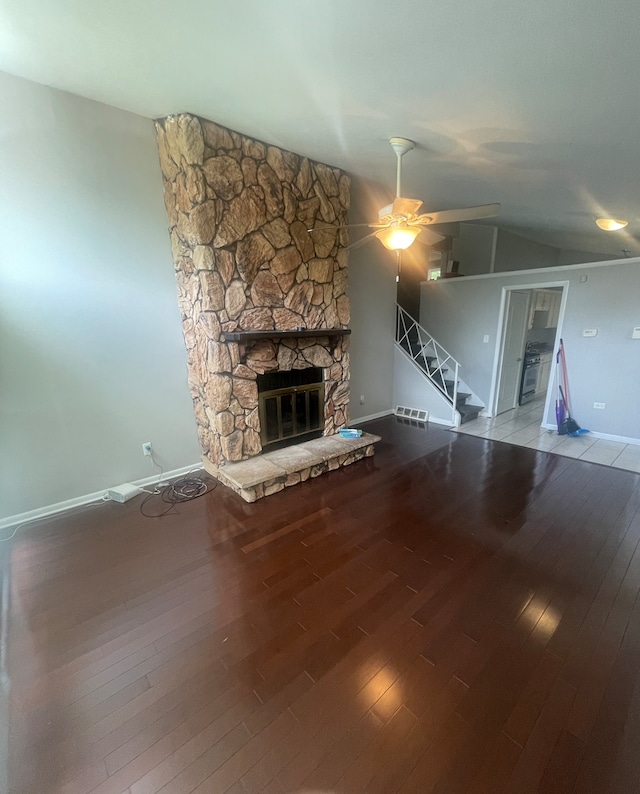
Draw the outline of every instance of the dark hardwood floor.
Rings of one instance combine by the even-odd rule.
[[[10,702],[8,777],[10,794],[138,794],[332,792],[500,793],[638,793],[640,726],[640,475],[430,427],[414,429],[390,417],[366,426],[383,437],[374,457],[249,505],[221,487],[155,521],[139,515],[139,501],[86,508],[21,532],[4,553],[4,577],[10,577],[8,667]]]

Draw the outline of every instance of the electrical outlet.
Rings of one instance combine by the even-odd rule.
[[[145,442],[142,444],[143,454],[145,456],[151,456],[152,454],[152,443],[150,442]]]
[[[365,397],[364,395],[360,395],[360,397],[359,401],[360,405],[363,405],[365,402]]]
[[[483,343],[489,343],[490,337],[488,334],[485,334],[483,337]]]
[[[593,406],[595,410],[596,409],[605,409],[605,403],[599,402],[594,402]]]

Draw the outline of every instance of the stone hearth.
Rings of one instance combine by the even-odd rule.
[[[365,433],[359,438],[343,438],[338,435],[329,436],[301,443],[284,449],[266,453],[243,462],[230,464],[223,467],[209,468],[210,473],[241,496],[245,501],[252,502],[280,491],[285,488],[299,483],[373,455],[375,443],[380,440],[380,436]]]
[[[192,115],[184,114],[157,121],[156,127],[187,358],[189,381],[205,467],[214,474],[226,465],[243,461],[262,453],[256,376],[272,371],[321,367],[324,386],[324,436],[331,436],[348,424],[349,380],[349,300],[347,296],[347,239],[346,228],[350,189],[349,178],[343,171],[261,142]],[[260,338],[236,341],[243,332],[263,332]]]

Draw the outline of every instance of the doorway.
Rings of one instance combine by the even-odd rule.
[[[545,399],[545,416],[547,416],[553,380],[552,373],[552,364],[559,342],[568,286],[568,282],[530,284],[503,288],[498,339],[492,384],[491,417],[514,409],[527,399]],[[527,376],[525,384],[526,399],[523,393],[523,376]]]

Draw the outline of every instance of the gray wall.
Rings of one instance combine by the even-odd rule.
[[[617,260],[618,256],[604,254],[600,253],[588,252],[580,250],[567,249],[559,251],[557,265],[560,266],[584,263],[607,261]]]
[[[558,264],[559,249],[537,242],[494,226],[468,223],[460,223],[458,229],[458,236],[453,239],[452,257],[460,263],[459,272],[466,276],[553,266]],[[497,230],[497,234],[494,253],[494,234]],[[588,257],[580,261],[591,261],[594,257]]]
[[[558,258],[559,250],[501,229],[498,234],[493,272],[502,272],[554,266],[558,264]]]
[[[458,227],[458,236],[453,239],[452,258],[460,262],[459,272],[466,276],[485,274],[492,272],[510,272],[519,270],[616,260],[615,256],[577,250],[565,250],[537,242],[508,231],[494,227],[470,223],[460,223]],[[495,257],[493,250],[493,233],[497,230]]]
[[[351,324],[352,332],[350,349],[351,387],[350,418],[354,420],[380,413],[391,411],[393,398],[393,359],[395,326],[396,270],[395,255],[383,247],[379,241],[374,239],[365,245],[350,252],[349,265],[349,294],[351,302]],[[350,223],[365,223],[376,217],[379,208],[389,202],[389,198],[378,186],[353,179],[352,183]],[[351,242],[355,241],[367,233],[367,229],[355,229],[350,232]],[[361,394],[365,399],[364,405],[359,402]]]
[[[502,289],[507,286],[527,287],[558,281],[569,281],[566,311],[561,331],[566,349],[574,415],[580,425],[605,434],[640,439],[640,416],[637,400],[640,389],[640,340],[631,340],[632,327],[640,325],[640,259],[630,259],[594,267],[577,265],[521,274],[484,276],[425,283],[422,289],[421,322],[462,364],[461,376],[487,405],[489,400]],[[599,329],[595,338],[583,338],[582,329]],[[605,410],[594,410],[593,402],[606,402]],[[483,342],[483,334],[490,334],[489,344]],[[553,410],[546,421],[554,422]]]
[[[497,229],[493,226],[488,226],[459,223],[458,236],[453,239],[452,258],[460,263],[459,272],[466,276],[482,274],[490,272],[492,263],[493,254],[494,236]]]
[[[153,123],[149,120],[0,73],[0,324],[0,463],[0,516],[13,515],[152,475],[154,470],[141,451],[141,442],[151,441],[165,470],[186,466],[200,460],[186,376],[186,369]]]

